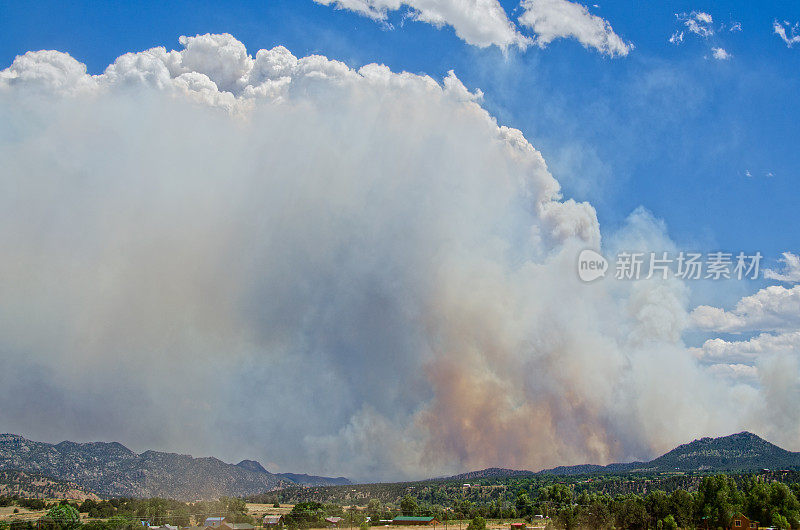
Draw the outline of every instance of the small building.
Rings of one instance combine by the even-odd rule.
[[[748,529],[758,530],[758,521],[752,521],[748,518],[742,514],[737,514],[732,518],[730,526],[731,530],[738,530]]]
[[[411,526],[412,525],[424,525],[435,526],[441,524],[434,517],[430,516],[415,517],[409,516],[397,516],[392,520],[392,524],[395,525]]]
[[[326,517],[325,520],[327,524],[328,522],[329,527],[338,527],[338,526],[342,519],[342,517]]]
[[[219,527],[224,523],[229,521],[227,517],[209,517],[205,519],[203,526],[206,527]]]
[[[269,514],[264,516],[262,522],[265,527],[274,527],[281,526],[285,523],[282,515],[273,515]]]
[[[510,524],[510,530],[526,530],[527,528],[526,524],[521,522],[514,522]]]

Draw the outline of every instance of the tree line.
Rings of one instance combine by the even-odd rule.
[[[206,517],[217,515],[224,516],[236,523],[243,522],[252,523],[256,522],[247,513],[247,505],[243,499],[226,497],[213,501],[200,501],[193,503],[187,503],[172,499],[156,498],[145,499],[123,498],[114,498],[97,501],[89,498],[80,503],[63,500],[57,503],[49,503],[40,499],[24,499],[16,497],[0,497],[0,506],[9,506],[14,505],[34,510],[49,509],[45,515],[37,519],[0,521],[0,530],[104,530],[137,530],[142,528],[142,521],[152,526],[167,524],[183,527],[195,525],[202,525]],[[84,514],[89,520],[81,524],[80,514]]]
[[[537,515],[548,518],[550,527],[569,530],[581,528],[641,530],[664,530],[704,528],[729,528],[734,515],[742,514],[764,526],[769,526],[780,529],[800,529],[800,483],[767,482],[754,479],[739,482],[726,474],[702,477],[696,490],[676,489],[670,492],[655,489],[645,495],[633,494],[609,495],[601,492],[576,489],[574,484],[557,483],[541,487],[532,494],[526,489],[518,489],[513,506],[502,506],[498,503],[478,504],[466,502],[449,507],[419,505],[410,495],[401,500],[401,511],[406,515],[433,515],[445,522],[451,519],[472,518],[472,524],[481,527],[485,518],[500,519],[522,518],[532,522]]]
[[[419,488],[405,486],[403,495],[388,502],[376,497],[363,502],[325,502],[310,500],[295,501],[292,511],[284,516],[284,524],[291,528],[318,528],[328,526],[324,518],[333,516],[342,518],[341,526],[366,528],[399,515],[432,516],[443,523],[471,520],[470,530],[484,530],[486,520],[534,520],[541,516],[547,519],[551,527],[570,530],[580,528],[650,530],[709,528],[727,528],[735,515],[740,513],[764,526],[786,529],[800,529],[800,482],[786,483],[759,475],[720,475],[693,477],[688,483],[692,488],[651,489],[645,493],[606,493],[603,480],[581,478],[572,480],[516,481],[499,488],[488,485],[455,488],[429,484]],[[48,508],[48,512],[37,520],[0,522],[0,530],[140,530],[143,520],[152,525],[169,524],[180,526],[201,525],[208,515],[223,515],[236,522],[256,523],[247,513],[246,500],[234,498],[188,503],[167,499],[140,499],[118,498],[97,501],[89,499],[79,504],[66,501],[51,505],[42,500],[0,497],[0,506],[15,505],[32,509]],[[273,492],[269,503],[286,502],[286,492]],[[305,495],[312,498],[317,489],[308,488]]]
[[[584,477],[568,482],[549,481],[544,485],[535,481],[516,482],[517,489],[482,488],[483,494],[478,495],[464,487],[442,488],[432,485],[417,488],[407,487],[404,497],[387,502],[377,498],[369,499],[363,512],[373,523],[399,515],[432,516],[444,523],[456,520],[472,520],[478,529],[486,519],[532,521],[539,515],[549,520],[551,527],[567,529],[585,528],[602,529],[663,530],[681,528],[728,528],[733,517],[740,513],[764,526],[786,529],[800,529],[800,482],[785,483],[759,475],[720,475],[681,477],[670,481],[674,485],[679,481],[690,486],[686,489],[677,486],[669,490],[651,488],[645,493],[606,493],[607,485],[614,481],[609,477],[589,480]],[[324,504],[306,500],[297,506],[314,506],[322,512],[324,506],[336,506],[331,503]],[[310,487],[305,494],[313,497],[315,491]],[[626,479],[625,484],[637,481]]]

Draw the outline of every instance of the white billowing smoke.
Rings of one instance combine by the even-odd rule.
[[[796,420],[778,411],[760,415],[772,394],[706,372],[679,338],[688,320],[686,287],[675,281],[580,283],[575,258],[583,248],[601,248],[599,225],[591,205],[563,199],[541,156],[517,130],[499,126],[452,72],[443,82],[370,64],[357,70],[318,55],[298,59],[282,46],[252,55],[229,34],[181,37],[182,51],[159,48],[122,56],[97,77],[65,53],[29,51],[0,74],[0,349],[5,364],[0,374],[0,421],[7,430],[45,439],[116,439],[134,446],[260,460],[269,468],[375,479],[419,477],[490,466],[529,468],[648,457],[697,435],[725,434],[745,426],[769,434]],[[671,245],[662,226],[644,211],[636,211],[625,229],[608,241],[607,250]],[[786,386],[775,369],[762,378]]]

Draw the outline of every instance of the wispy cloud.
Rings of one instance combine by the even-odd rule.
[[[590,47],[610,56],[625,56],[633,49],[633,45],[624,41],[620,36],[615,33],[609,22],[598,16],[592,14],[581,4],[564,0],[524,0],[521,4],[523,11],[519,18],[520,24],[531,29],[537,35],[536,42],[539,46],[544,46],[556,39],[563,38],[574,38],[586,47]]]
[[[464,42],[480,47],[497,46],[505,50],[512,46],[523,50],[534,43],[543,48],[557,38],[575,39],[586,47],[591,48],[611,57],[625,56],[633,49],[633,45],[625,41],[614,32],[609,22],[598,16],[591,14],[583,4],[566,0],[523,0],[520,5],[522,13],[518,18],[519,27],[510,20],[498,0],[313,0],[318,3],[352,11],[377,21],[386,22],[390,13],[405,8],[412,19],[439,27],[450,26]],[[522,29],[530,30],[531,35],[523,34]]]
[[[724,49],[719,47],[712,47],[712,55],[714,59],[721,60],[727,60],[731,58],[731,54]]]
[[[778,35],[785,43],[790,48],[794,46],[795,44],[800,43],[800,34],[797,33],[800,28],[800,23],[796,23],[792,24],[787,21],[780,22],[776,19],[773,24],[774,33]]]
[[[430,24],[438,27],[449,26],[453,28],[457,36],[468,44],[480,47],[495,46],[505,49],[513,45],[523,49],[530,44],[530,39],[520,34],[513,23],[509,20],[498,0],[314,0],[316,3],[352,11],[377,21],[386,21],[389,13],[404,8],[409,9],[409,15],[411,19]]]
[[[708,38],[714,34],[713,19],[711,15],[705,12],[699,11],[693,11],[689,13],[679,13],[674,16],[685,26],[686,31],[704,38]]]
[[[683,31],[677,30],[670,36],[669,41],[671,43],[677,45],[682,44],[684,40],[685,35]]]
[[[793,283],[800,283],[800,256],[797,255],[790,252],[785,252],[779,261],[783,264],[783,269],[779,271],[772,269],[765,269],[764,274],[765,278],[772,279],[779,281]]]

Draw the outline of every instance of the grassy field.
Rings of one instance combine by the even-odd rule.
[[[5,507],[0,507],[0,520],[11,521],[18,519],[26,520],[43,516],[46,512],[46,510],[33,511],[26,508],[14,506],[9,506]],[[14,513],[15,508],[19,513]]]
[[[273,507],[273,504],[269,504],[247,503],[247,508],[248,514],[260,520],[265,514],[278,515],[288,514],[292,509],[294,505],[284,504],[280,505],[280,508]]]

